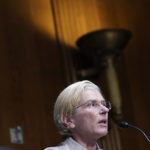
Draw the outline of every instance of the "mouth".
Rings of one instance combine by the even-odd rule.
[[[107,120],[103,119],[104,120],[100,120],[98,123],[99,125],[107,127]]]

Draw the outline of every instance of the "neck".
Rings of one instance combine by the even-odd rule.
[[[88,150],[96,150],[96,144],[97,142],[95,141],[98,141],[87,137],[82,137],[75,135],[73,137],[77,142]]]

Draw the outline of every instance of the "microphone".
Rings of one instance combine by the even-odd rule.
[[[134,128],[141,132],[149,143],[150,143],[150,139],[148,137],[144,132],[144,131],[139,128],[128,123],[128,122],[123,121],[118,124],[120,126],[118,127],[126,128],[130,128],[128,127]]]

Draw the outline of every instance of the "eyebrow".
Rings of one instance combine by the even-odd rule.
[[[87,102],[92,101],[96,101],[98,102],[103,101],[107,101],[105,99],[99,100],[94,99],[90,99],[88,100],[87,101]],[[85,101],[85,103],[86,103],[86,102]]]

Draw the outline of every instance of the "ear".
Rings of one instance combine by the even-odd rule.
[[[63,116],[63,122],[64,124],[67,128],[72,129],[75,127],[74,121],[71,117],[67,116]]]

